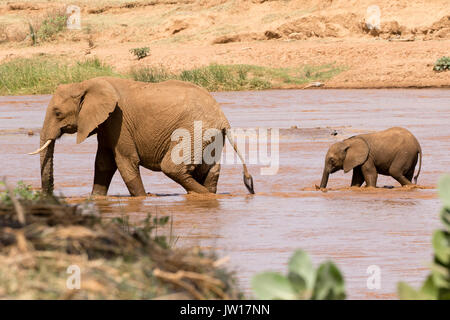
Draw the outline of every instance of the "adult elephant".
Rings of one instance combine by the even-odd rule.
[[[42,190],[46,193],[52,193],[54,185],[53,170],[53,157],[55,141],[65,133],[77,133],[77,143],[81,143],[90,135],[97,134],[98,146],[95,162],[94,181],[92,195],[106,195],[114,173],[118,169],[132,197],[146,195],[139,171],[139,165],[154,171],[161,171],[178,183],[189,193],[215,193],[220,170],[220,156],[226,135],[242,161],[244,173],[244,183],[250,193],[254,193],[252,178],[229,132],[230,125],[217,102],[207,91],[193,84],[174,80],[153,84],[108,77],[98,77],[83,82],[58,86],[48,106],[40,137],[40,148],[31,154],[41,153],[40,157]],[[190,155],[182,153],[193,145],[195,151],[202,152],[214,142],[221,144],[220,148],[212,150],[212,155],[215,161],[206,162],[194,157],[194,152]],[[182,129],[189,133],[192,138],[183,142],[188,148],[181,151],[183,162],[173,160],[178,154],[179,141],[174,141],[173,134],[176,129]],[[203,137],[204,131],[214,129],[216,133],[205,141]],[[199,138],[194,123],[200,123],[202,127]]]

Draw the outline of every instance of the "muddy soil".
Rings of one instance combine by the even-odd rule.
[[[141,169],[145,187],[152,195],[145,198],[130,199],[126,188],[118,173],[113,180],[108,197],[95,200],[106,219],[127,214],[133,222],[140,222],[148,213],[173,216],[173,234],[179,237],[176,246],[198,245],[204,248],[216,248],[220,255],[230,257],[230,267],[235,269],[243,289],[249,294],[250,279],[257,271],[270,270],[285,271],[287,259],[295,249],[302,248],[310,253],[315,263],[328,259],[335,261],[344,273],[349,299],[395,299],[397,281],[405,281],[418,286],[427,274],[427,263],[431,258],[431,233],[439,226],[438,213],[441,205],[435,189],[438,177],[450,169],[450,129],[447,122],[450,117],[450,91],[443,89],[405,90],[281,90],[258,92],[240,92],[214,93],[233,127],[246,128],[278,128],[280,136],[279,145],[279,169],[276,175],[260,175],[261,165],[249,165],[255,181],[256,196],[248,195],[242,182],[241,167],[238,163],[223,165],[217,196],[187,196],[182,188],[161,173]],[[414,189],[401,188],[393,178],[379,176],[378,186],[391,185],[393,189],[380,188],[373,190],[349,188],[351,174],[336,173],[330,176],[328,192],[315,191],[314,185],[320,182],[324,157],[329,144],[356,134],[384,129],[393,126],[407,127],[418,138],[423,150],[422,172],[418,181],[420,188]],[[0,176],[6,175],[10,182],[22,180],[39,188],[39,157],[25,155],[39,145],[39,131],[50,96],[0,97]],[[92,185],[96,140],[95,136],[89,138],[82,144],[76,145],[74,135],[61,138],[55,149],[55,191],[69,197],[68,202],[83,202],[89,195]],[[367,289],[367,268],[372,265],[381,267],[381,289]]]

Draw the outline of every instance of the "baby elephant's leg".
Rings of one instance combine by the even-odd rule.
[[[405,176],[408,180],[412,182],[413,180],[414,173],[418,158],[418,156],[416,156],[413,160],[411,165],[409,169],[405,175]]]
[[[363,175],[366,182],[366,187],[376,187],[377,180],[378,174],[375,166],[372,159],[371,161],[370,157],[361,167],[361,170]]]
[[[360,187],[364,182],[364,177],[362,173],[361,166],[358,166],[353,169],[353,172],[351,186],[353,186]]]
[[[389,169],[389,174],[395,179],[403,186],[408,185],[412,185],[411,179],[407,179],[413,176],[409,173],[412,161],[409,161],[408,156],[408,154],[403,153],[396,156]]]

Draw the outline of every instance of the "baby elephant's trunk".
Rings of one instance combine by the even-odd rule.
[[[328,182],[329,174],[329,173],[325,167],[324,169],[321,182],[320,187],[321,188],[326,188]]]

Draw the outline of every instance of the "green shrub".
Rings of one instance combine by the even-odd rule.
[[[345,69],[337,67],[333,64],[329,64],[317,66],[307,66],[296,68],[274,68],[250,65],[224,65],[212,64],[208,66],[185,70],[178,74],[174,74],[169,72],[162,67],[154,68],[145,67],[140,69],[132,69],[130,74],[133,79],[138,81],[155,82],[164,81],[170,79],[176,79],[193,83],[205,88],[209,91],[227,91],[250,90],[263,90],[275,87],[279,88],[291,84],[298,85],[307,83],[311,81],[327,80]]]
[[[13,190],[15,197],[19,199],[20,200],[27,200],[32,201],[40,199],[42,193],[32,190],[31,186],[26,184],[22,181],[19,181],[16,186]],[[12,204],[11,197],[7,190],[5,190],[0,192],[0,204],[10,205]],[[5,186],[5,183],[2,181],[0,181],[0,186]]]
[[[450,70],[450,57],[444,56],[437,60],[433,68],[433,70],[438,71],[443,71]]]
[[[113,218],[112,222],[119,224],[124,232],[131,233],[136,233],[141,239],[145,239],[147,241],[153,241],[162,247],[166,249],[173,249],[179,237],[173,235],[173,220],[168,216],[158,217],[158,214],[154,217],[149,213],[144,221],[140,222],[139,226],[131,224],[129,220],[129,216],[125,215],[121,217]],[[164,228],[169,222],[170,221],[169,231],[168,235],[164,235],[158,234],[158,229]]]
[[[66,28],[67,18],[66,14],[58,13],[48,15],[42,22],[37,33],[37,38],[46,41],[53,39],[55,35],[62,31]]]
[[[139,48],[134,48],[129,51],[134,54],[137,58],[139,60],[145,58],[147,56],[148,56],[150,50],[149,47],[143,47]]]
[[[344,280],[338,268],[331,262],[326,262],[320,265],[317,271],[314,267],[308,254],[301,250],[297,250],[289,261],[288,268],[288,274],[287,276],[274,272],[265,272],[255,275],[252,280],[252,289],[257,299],[270,300],[280,299],[285,300],[295,300],[297,299],[306,300],[310,299],[315,300],[328,300],[345,299],[346,296],[345,291]]]
[[[439,195],[444,205],[440,215],[444,229],[435,231],[433,235],[432,242],[434,250],[434,258],[431,264],[431,273],[426,279],[420,290],[416,290],[404,282],[398,283],[398,294],[401,299],[428,300],[450,300],[450,175],[446,175],[439,180]]]
[[[134,80],[139,81],[154,83],[162,82],[171,79],[176,79],[177,77],[176,75],[171,73],[161,66],[162,67],[149,67],[137,68],[133,68],[130,73],[131,76]]]
[[[33,46],[41,42],[53,40],[57,34],[65,30],[67,22],[67,16],[63,10],[54,10],[49,12],[48,12],[43,16],[36,16],[28,22],[29,28],[29,33],[31,40]]]

